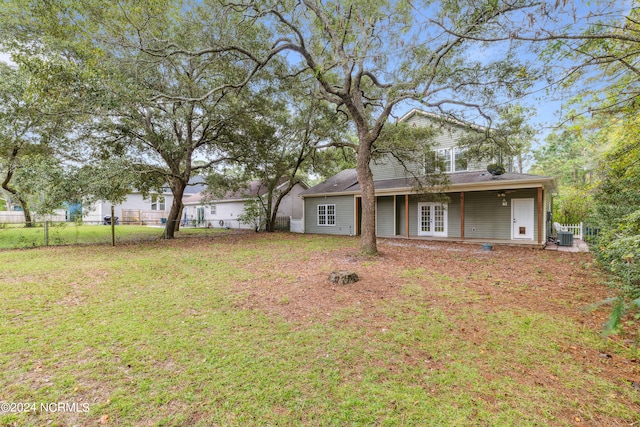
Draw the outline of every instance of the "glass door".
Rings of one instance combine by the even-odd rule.
[[[447,214],[446,205],[431,202],[429,203],[418,203],[418,236],[432,236],[447,237]]]

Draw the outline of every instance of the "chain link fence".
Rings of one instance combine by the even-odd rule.
[[[0,223],[0,250],[40,247],[47,246],[103,244],[116,245],[120,243],[160,240],[166,238],[166,222],[148,225],[124,225],[117,221],[111,227],[111,220],[80,222],[46,221],[32,222],[31,227],[26,227],[24,223]],[[226,232],[242,230],[238,227],[232,228],[231,223],[216,227],[211,224],[180,224],[179,231],[175,232],[175,238],[209,237]]]

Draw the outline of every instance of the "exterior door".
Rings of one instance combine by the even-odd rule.
[[[204,224],[205,216],[205,208],[203,207],[197,207],[197,224],[198,226],[202,226]]]
[[[512,239],[528,239],[533,240],[534,236],[534,199],[512,199]]]
[[[432,236],[447,237],[447,214],[446,205],[439,203],[418,203],[418,236]]]

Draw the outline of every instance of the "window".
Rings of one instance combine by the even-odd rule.
[[[318,205],[318,226],[335,226],[335,204],[325,204],[321,205]]]
[[[454,166],[456,172],[461,171],[468,171],[468,162],[466,154],[466,149],[457,147],[454,147],[454,162],[455,160]]]
[[[155,194],[151,196],[151,210],[161,211],[165,211],[165,197],[161,195],[155,195]]]
[[[210,206],[210,214],[212,215],[216,215],[217,207],[218,206],[214,204]]]
[[[451,149],[439,149],[436,151],[438,160],[441,163],[440,168],[441,166],[443,172],[451,172]]]
[[[439,171],[447,173],[453,172],[468,171],[468,161],[466,155],[466,149],[457,147],[452,148],[446,148],[438,149],[433,152],[434,154],[426,159],[425,169],[427,173],[435,171]]]

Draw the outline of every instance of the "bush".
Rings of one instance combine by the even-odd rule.
[[[640,209],[622,218],[617,227],[605,229],[600,236],[599,243],[595,249],[596,256],[601,265],[615,276],[616,286],[620,291],[620,295],[615,301],[611,316],[607,326],[607,332],[614,332],[620,325],[622,317],[626,314],[635,314],[636,318],[640,316]]]

